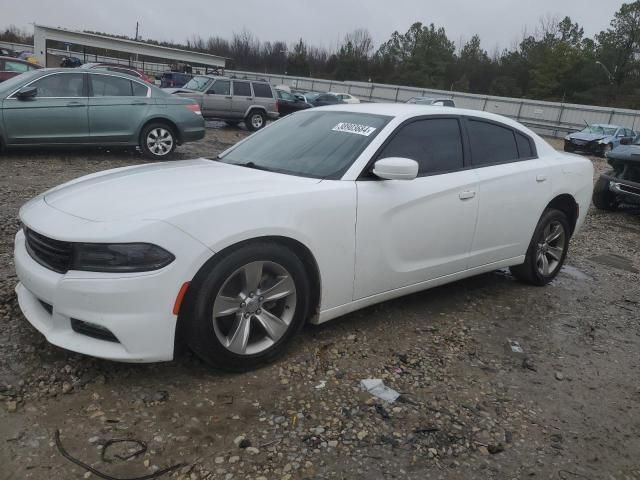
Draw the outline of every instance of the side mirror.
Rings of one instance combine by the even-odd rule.
[[[376,161],[373,170],[373,174],[382,179],[391,180],[412,180],[416,178],[418,174],[419,167],[417,162],[408,158],[394,157],[390,157]]]
[[[35,87],[23,87],[16,93],[16,97],[20,100],[24,100],[32,98],[35,98],[37,95],[37,88]]]

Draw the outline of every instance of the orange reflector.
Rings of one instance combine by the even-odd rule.
[[[190,284],[190,282],[185,282],[181,287],[176,298],[173,309],[173,313],[174,315],[178,315],[182,304],[182,302]]]

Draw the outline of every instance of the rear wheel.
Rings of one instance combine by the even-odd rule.
[[[249,114],[245,120],[245,124],[248,130],[252,131],[256,131],[262,129],[266,124],[266,116],[263,111],[257,110],[252,110]]]
[[[258,243],[233,251],[212,266],[191,287],[196,289],[190,294],[187,333],[187,343],[200,358],[213,367],[227,370],[240,371],[256,368],[273,360],[283,353],[288,343],[302,326],[305,320],[309,298],[309,282],[303,265],[299,258],[289,250],[274,243]]]
[[[144,155],[148,158],[156,160],[163,160],[169,158],[177,146],[176,140],[176,136],[172,128],[165,124],[161,123],[151,123],[143,128],[140,140],[140,148]]]
[[[593,203],[598,209],[611,211],[616,209],[618,204],[616,196],[609,188],[609,182],[606,178],[600,177],[595,184],[592,199]]]
[[[522,265],[514,266],[510,268],[511,273],[520,280],[534,285],[543,286],[547,284],[555,278],[561,269],[566,257],[569,245],[570,229],[567,217],[563,212],[555,209],[547,209],[541,216],[526,254],[525,261]]]

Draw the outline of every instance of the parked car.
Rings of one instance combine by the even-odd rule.
[[[307,92],[302,92],[304,93],[297,92],[293,94],[300,98],[307,103],[310,103],[321,94],[320,92],[316,92],[309,91]]]
[[[174,97],[155,87],[129,76],[99,70],[63,69],[40,69],[21,74],[0,84],[0,147],[19,147],[49,145],[109,145],[138,146],[147,157],[155,159],[164,159],[169,157],[177,145],[204,138],[204,125],[199,106],[193,101]]]
[[[104,70],[115,73],[122,74],[134,77],[150,84],[154,85],[154,79],[148,76],[141,70],[125,65],[106,63],[85,63],[79,68],[88,69],[95,69]]]
[[[4,57],[0,57],[0,83],[8,79],[29,71],[40,69],[40,66],[26,61],[11,57]]]
[[[266,81],[239,79],[221,76],[205,75],[196,75],[189,82],[179,89],[166,89],[167,92],[196,100],[200,104],[204,118],[222,120],[231,125],[237,125],[243,121],[249,131],[257,131],[264,127],[268,119],[277,119],[279,115],[276,96],[270,84]]]
[[[165,72],[161,75],[160,82],[160,88],[179,88],[184,86],[187,82],[193,78],[193,75],[188,73],[174,72]]]
[[[13,50],[5,48],[0,48],[0,56],[14,57],[15,59],[15,53]]]
[[[593,202],[597,208],[605,210],[614,210],[621,204],[640,205],[640,135],[632,144],[619,146],[607,153],[607,160],[612,169],[600,175],[594,187]]]
[[[311,108],[311,105],[305,102],[295,95],[282,90],[276,89],[278,107],[278,111],[281,117],[297,111],[306,109]]]
[[[71,56],[64,56],[63,58],[62,56],[60,63],[60,67],[65,68],[75,68],[79,67],[83,64],[81,60],[79,58]]]
[[[330,92],[329,93],[334,95],[344,102],[344,103],[353,104],[359,104],[360,100],[356,97],[346,93],[342,93]]]
[[[638,135],[630,129],[615,125],[599,124],[587,125],[582,131],[572,133],[566,136],[564,140],[564,150],[567,152],[573,152],[578,150],[603,156],[622,143],[629,143]]]
[[[419,97],[412,97],[405,103],[412,104],[427,105],[434,106],[438,106],[455,107],[455,101],[449,98]]]
[[[332,105],[343,104],[346,103],[335,95],[330,93],[325,93],[317,96],[309,102],[313,107]]]
[[[565,261],[571,236],[580,228],[586,216],[592,192],[593,165],[587,158],[559,153],[533,132],[512,120],[482,111],[460,110],[443,118],[438,110],[399,104],[336,105],[298,112],[241,141],[213,159],[201,159],[116,169],[83,177],[42,194],[22,207],[19,216],[23,227],[16,235],[14,261],[19,283],[15,291],[24,316],[54,344],[81,353],[113,360],[143,362],[170,360],[181,338],[211,366],[235,370],[254,368],[278,357],[306,322],[321,323],[375,303],[508,266],[521,281],[542,286],[554,279]]]

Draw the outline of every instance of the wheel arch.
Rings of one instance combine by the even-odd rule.
[[[178,144],[182,144],[182,137],[180,129],[174,121],[166,117],[160,116],[153,116],[145,121],[141,126],[138,132],[137,138],[140,143],[142,140],[142,133],[147,126],[152,123],[159,123],[164,124],[170,127],[176,136],[177,142]]]
[[[262,111],[265,115],[266,117],[267,113],[267,108],[261,105],[251,105],[251,106],[247,108],[243,117],[245,120],[253,110],[258,110]]]
[[[191,281],[177,319],[174,350],[178,351],[183,343],[185,329],[188,319],[191,314],[192,297],[195,293],[199,284],[203,279],[209,269],[214,267],[219,260],[231,252],[255,243],[271,242],[287,248],[295,254],[302,262],[309,279],[311,292],[307,317],[307,321],[318,315],[321,301],[321,281],[320,270],[316,260],[310,249],[300,241],[290,237],[274,235],[256,237],[236,242],[217,252],[206,261],[198,270]]]
[[[579,206],[572,194],[564,193],[556,196],[549,202],[545,208],[545,210],[554,208],[561,211],[567,215],[571,229],[571,236],[574,233],[577,223],[579,215]]]

